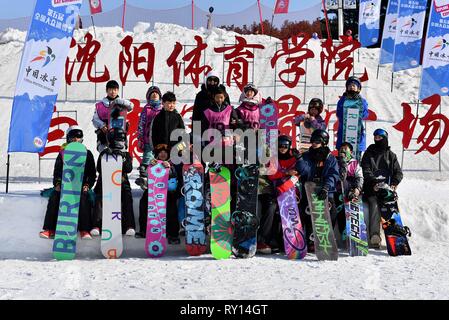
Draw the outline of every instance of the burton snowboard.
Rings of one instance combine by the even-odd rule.
[[[204,168],[200,162],[195,161],[193,164],[185,164],[183,167],[183,176],[184,182],[183,191],[185,207],[183,223],[185,230],[186,251],[192,256],[198,256],[205,253],[207,248],[206,243],[205,218],[204,213],[205,206],[204,189]]]
[[[154,258],[163,256],[165,253],[167,248],[166,227],[166,213],[167,195],[168,187],[169,169],[164,167],[161,160],[155,166],[149,165],[147,170],[148,176],[148,208],[147,223],[145,247],[145,251],[148,257]]]
[[[63,152],[63,165],[61,193],[55,237],[53,244],[53,255],[56,260],[70,260],[74,259],[76,252],[76,246],[78,227],[78,218],[82,188],[82,184],[84,173],[84,169],[87,156],[87,150],[83,144],[76,142],[72,142],[67,145]]]
[[[329,209],[328,200],[319,200],[316,193],[320,191],[320,186],[318,186],[313,182],[306,182],[305,187],[312,220],[314,235],[315,252],[318,260],[338,260],[338,250],[332,226]]]
[[[122,212],[121,205],[121,193],[122,171],[123,161],[121,155],[115,154],[110,154],[106,152],[102,156],[101,160],[102,180],[102,226],[101,251],[104,257],[110,259],[120,258],[123,250],[122,233],[121,216]]]
[[[253,164],[238,167],[235,172],[235,175],[237,179],[237,191],[236,208],[231,217],[231,221],[233,228],[233,236],[232,253],[238,258],[249,258],[255,255],[257,248],[257,230],[259,226],[259,221],[257,215],[257,195],[258,187],[259,169],[257,165]]]
[[[285,253],[289,259],[303,259],[307,253],[307,244],[299,215],[298,204],[296,196],[296,188],[295,186],[279,195],[277,199],[279,207],[282,225]]]
[[[211,206],[212,210],[211,225],[211,253],[215,259],[226,259],[230,257],[232,253],[232,227],[230,219],[230,202],[231,198],[230,191],[230,172],[228,168],[222,165],[218,170],[210,169],[209,171],[211,194]]]
[[[342,142],[349,142],[353,147],[353,153],[358,161],[360,161],[361,153],[358,149],[361,137],[362,131],[362,120],[361,115],[363,111],[362,99],[353,100],[351,99],[345,99],[343,106],[344,106],[343,125],[343,129]]]
[[[261,152],[268,151],[266,149],[277,148],[278,130],[278,109],[274,102],[266,103],[260,107],[260,129],[265,130],[265,140],[266,148],[259,148],[258,151]],[[270,151],[270,160],[268,165],[261,167],[261,174],[274,174],[276,171],[277,161],[277,157]],[[262,159],[264,158],[260,153],[258,158]]]

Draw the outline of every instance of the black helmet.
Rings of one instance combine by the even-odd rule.
[[[66,132],[66,137],[68,144],[72,139],[77,138],[83,138],[83,132],[80,126],[76,125],[73,125],[68,128]]]
[[[292,140],[291,137],[290,137],[286,135],[280,135],[278,138],[278,145],[283,145],[288,144],[290,149],[292,144]]]
[[[318,98],[312,98],[309,102],[308,109],[309,111],[312,107],[316,107],[318,104],[318,108],[320,114],[323,110],[324,105],[323,104],[322,100]]]
[[[356,84],[356,85],[360,91],[362,87],[362,86],[361,82],[359,78],[355,76],[352,76],[348,78],[345,85],[346,85],[346,89],[348,86],[349,85],[353,83]]]
[[[321,143],[323,146],[327,146],[329,142],[329,135],[325,130],[317,129],[313,131],[313,132],[310,139],[310,143],[317,142]]]
[[[109,80],[111,81],[108,81],[106,85],[106,89],[112,88],[116,88],[119,89],[119,85],[117,81],[113,80]]]

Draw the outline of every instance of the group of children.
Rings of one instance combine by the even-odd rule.
[[[329,137],[325,122],[321,116],[324,106],[321,99],[315,98],[310,100],[307,113],[293,119],[300,128],[300,150],[293,148],[292,137],[281,134],[278,138],[278,167],[276,173],[269,175],[260,175],[258,195],[258,252],[267,254],[282,250],[282,229],[277,200],[277,196],[290,188],[298,186],[300,217],[305,231],[309,253],[314,251],[311,218],[306,212],[307,204],[304,187],[306,181],[314,181],[322,186],[317,196],[321,199],[329,198],[332,224],[343,232],[345,225],[345,216],[337,213],[338,194],[346,190],[349,200],[362,197],[369,205],[369,243],[371,247],[380,247],[380,215],[375,192],[377,177],[382,174],[395,190],[403,177],[396,156],[388,147],[388,133],[381,128],[374,132],[375,143],[369,147],[359,162],[351,144],[342,140],[344,105],[346,99],[360,99],[362,108],[361,113],[362,133],[357,146],[358,153],[365,151],[365,134],[362,120],[368,116],[368,104],[361,96],[361,81],[355,77],[350,77],[346,83],[346,90],[337,105],[337,115],[340,124],[337,140],[338,157],[333,155],[329,147]],[[170,136],[175,129],[186,130],[182,117],[176,110],[176,97],[171,91],[162,95],[159,87],[151,86],[146,93],[147,103],[140,115],[138,130],[138,145],[143,154],[136,183],[145,190],[139,205],[139,222],[140,232],[136,234],[131,190],[128,175],[132,170],[132,158],[126,150],[127,145],[115,143],[117,134],[111,135],[108,125],[109,108],[117,104],[130,111],[133,106],[129,101],[120,99],[118,95],[118,82],[110,81],[106,85],[107,97],[97,103],[93,121],[97,135],[97,148],[100,154],[96,169],[90,150],[85,169],[83,195],[81,199],[79,227],[82,239],[88,239],[101,234],[101,154],[118,149],[123,155],[122,192],[122,232],[128,236],[145,237],[147,217],[147,168],[160,160],[170,171],[167,207],[167,236],[169,244],[179,244],[182,231],[182,221],[178,217],[182,208],[182,164],[174,164],[169,160],[172,147],[178,147],[179,141],[171,141]],[[258,130],[260,126],[260,107],[265,101],[256,86],[249,84],[245,86],[239,100],[240,105],[236,108],[232,106],[225,88],[216,74],[210,72],[195,99],[192,121],[201,124],[201,133],[208,129],[217,129],[221,134],[220,138],[210,134],[204,142],[200,137],[192,136],[191,143],[200,143],[202,149],[211,143],[225,150],[230,147],[234,150],[239,138],[231,129]],[[54,175],[54,191],[49,201],[41,237],[53,238],[56,227],[61,180],[63,147],[56,161]],[[83,133],[79,127],[71,127],[67,132],[67,142],[82,141]],[[87,196],[95,183],[96,171],[100,174],[94,189],[95,197]],[[236,193],[235,179],[231,179],[231,195]],[[226,165],[233,172],[236,165],[223,162],[219,165]],[[231,210],[235,209],[235,202],[231,200]],[[205,180],[205,188],[209,187]]]

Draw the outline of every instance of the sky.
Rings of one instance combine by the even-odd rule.
[[[241,11],[257,2],[257,0],[195,0],[195,5],[207,11],[210,6],[214,7],[214,13],[221,14],[231,13]],[[0,0],[0,19],[11,19],[20,17],[29,16],[33,13],[34,5],[36,0],[18,0],[14,1],[8,0]],[[126,0],[127,4],[139,7],[159,9],[169,9],[183,7],[191,4],[191,0]],[[322,2],[319,0],[290,0],[289,10],[294,11],[300,10]],[[122,4],[124,0],[102,0],[103,11],[107,11],[116,8]],[[85,15],[89,14],[89,9],[88,0],[84,0],[81,10],[81,15]],[[263,5],[273,8],[275,4],[276,0],[260,0]]]

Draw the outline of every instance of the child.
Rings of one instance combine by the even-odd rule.
[[[317,196],[321,200],[328,199],[331,206],[330,213],[333,227],[335,226],[337,215],[334,198],[334,194],[336,190],[336,184],[339,178],[338,164],[336,158],[332,155],[328,146],[329,140],[329,136],[327,132],[318,128],[312,133],[310,141],[312,145],[302,156],[296,163],[296,170],[299,174],[301,178],[301,182],[303,186],[301,194],[305,195],[305,183],[309,181],[315,182],[322,187]],[[301,197],[300,204],[300,214],[306,233],[308,252],[315,252],[314,243],[310,237],[313,231],[312,228],[311,216],[306,214],[306,209],[308,205],[307,197]]]
[[[151,165],[157,164],[157,160],[161,160],[166,168],[169,168],[169,177],[167,197],[166,218],[166,227],[168,243],[171,244],[180,244],[179,233],[178,210],[177,202],[180,195],[180,189],[178,186],[178,174],[174,165],[169,159],[170,153],[168,146],[164,144],[160,144],[154,148],[154,152],[156,159],[151,160]],[[139,220],[140,232],[136,233],[136,238],[145,238],[146,234],[148,209],[148,190],[145,190],[139,204]]]
[[[238,117],[245,129],[250,129],[248,128],[257,129],[260,127],[260,116],[259,105],[262,101],[262,97],[256,86],[249,82],[244,88],[239,100],[240,106],[236,109]]]
[[[310,138],[313,131],[318,129],[325,130],[326,128],[326,124],[324,120],[320,115],[322,113],[324,106],[322,100],[318,98],[314,98],[309,101],[308,109],[307,113],[294,118],[295,125],[299,126],[300,132],[300,152],[302,153],[308,150],[311,145],[310,142]]]
[[[75,125],[68,128],[66,133],[67,143],[62,145],[54,166],[53,180],[54,190],[51,194],[49,200],[45,217],[43,229],[39,234],[41,238],[54,239],[58,215],[61,192],[61,186],[63,167],[63,160],[64,148],[71,142],[78,142],[82,143],[83,139],[83,132],[81,128]],[[82,191],[80,199],[79,215],[78,230],[80,231],[81,239],[92,239],[89,231],[91,228],[91,212],[92,206],[89,200],[88,191],[92,188],[95,183],[96,178],[95,161],[91,151],[87,150],[87,156],[84,170]]]
[[[363,186],[363,173],[358,161],[353,156],[353,145],[345,141],[340,148],[338,157],[337,157],[339,168],[340,183],[336,185],[337,193],[347,197],[350,201],[359,199],[360,198]],[[343,209],[343,197],[340,202],[340,197],[336,196],[335,199],[337,208],[342,208],[337,214],[338,225],[340,233],[342,235],[346,227],[346,223],[345,210]],[[344,186],[345,194],[343,195],[342,189],[342,185]]]
[[[108,121],[111,107],[113,102],[119,98],[118,91],[119,93],[119,84],[115,80],[111,80],[107,82],[106,87],[107,96],[100,101],[96,103],[95,108],[95,112],[92,121],[93,124],[96,129],[95,133],[97,134],[97,149],[100,153],[109,145],[108,140]],[[126,100],[122,100],[119,104],[124,105],[130,112],[133,106],[132,103]],[[127,125],[125,132],[128,128]]]
[[[116,145],[114,141],[110,141],[110,145],[100,153],[97,164],[97,169],[99,176],[94,190],[96,195],[96,201],[94,221],[93,223],[94,227],[91,231],[92,236],[99,236],[102,224],[102,174],[101,161],[103,154],[112,152],[121,155],[123,160],[122,170],[121,193],[121,218],[122,234],[126,234],[128,236],[135,236],[135,223],[133,207],[133,200],[128,175],[133,169],[131,154],[125,150],[116,150],[112,148]]]
[[[162,109],[161,98],[161,90],[156,86],[151,86],[147,91],[146,95],[147,103],[144,107],[140,115],[138,129],[138,147],[143,151],[143,155],[141,165],[138,167],[140,175],[135,181],[144,191],[147,187],[146,170],[150,162],[154,157],[152,151],[152,147],[150,134],[152,122]]]
[[[362,88],[360,80],[357,77],[353,76],[348,78],[346,82],[346,91],[340,99],[337,104],[337,110],[336,114],[339,122],[337,138],[336,148],[340,150],[341,144],[346,141],[343,141],[343,129],[346,100],[353,100],[346,102],[352,104],[358,104],[360,108],[359,111],[360,116],[359,119],[359,126],[361,126],[361,132],[358,141],[356,158],[360,160],[360,155],[366,148],[366,143],[365,130],[363,120],[368,117],[368,104],[366,100],[360,95],[361,88]]]

